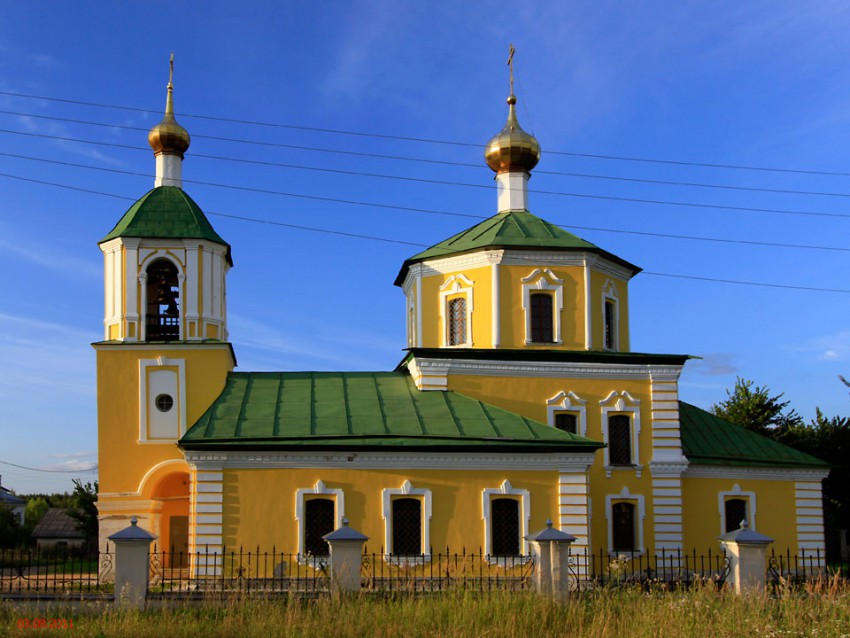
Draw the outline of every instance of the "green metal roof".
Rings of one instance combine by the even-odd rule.
[[[490,248],[578,250],[598,253],[638,274],[640,268],[540,218],[525,210],[502,212],[423,251],[406,260],[395,282],[396,285],[401,285],[411,264],[430,259]]]
[[[396,367],[396,371],[404,370],[413,357],[425,358],[463,360],[541,362],[564,363],[598,363],[640,365],[684,365],[689,359],[698,358],[690,355],[674,354],[657,354],[592,350],[527,349],[513,348],[486,349],[482,348],[427,348],[415,347],[405,349],[407,353]]]
[[[746,466],[762,467],[815,468],[829,469],[829,464],[817,458],[758,434],[738,425],[729,422],[695,406],[679,401],[682,445],[684,454],[692,464],[701,465]]]
[[[115,226],[99,243],[120,237],[165,238],[181,238],[204,239],[227,246],[227,260],[232,264],[229,244],[218,235],[199,206],[180,188],[173,186],[161,186],[151,190],[132,205]]]
[[[538,452],[592,452],[604,446],[600,443],[561,431],[547,425],[454,392],[418,391],[409,375],[394,372],[231,372],[221,395],[181,439],[180,446],[185,449],[385,450],[394,449],[437,451]]]

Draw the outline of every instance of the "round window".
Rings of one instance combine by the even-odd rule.
[[[174,404],[174,400],[172,396],[168,394],[159,394],[155,399],[155,404],[158,410],[162,412],[166,412],[170,411]]]

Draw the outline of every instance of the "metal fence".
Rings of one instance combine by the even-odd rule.
[[[0,549],[0,594],[53,594],[108,593],[112,592],[113,566],[113,555],[107,552],[99,553],[87,553],[61,548],[39,550],[21,549]]]

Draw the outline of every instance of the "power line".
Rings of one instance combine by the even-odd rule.
[[[785,168],[749,165],[672,160],[644,157],[586,153],[552,150],[547,150],[548,154],[628,162],[635,162],[720,169],[753,171],[777,173],[848,177],[850,173],[809,169]],[[240,124],[352,136],[476,148],[485,148],[483,144],[417,137],[384,134],[319,127],[314,127],[198,114],[180,113],[181,117]],[[0,95],[4,95],[27,99],[34,99],[101,108],[156,114],[162,113],[161,109],[151,109],[60,98],[7,91],[0,91]]]
[[[850,252],[850,247],[842,247],[771,242],[657,233],[652,232],[569,225],[559,225],[566,229],[582,230],[673,239],[782,248],[820,250],[839,252]],[[485,220],[489,216],[438,210],[399,206],[294,193],[256,189],[219,183],[190,180],[183,180],[189,183],[224,188],[257,191],[262,193],[352,205],[383,208],[428,214],[462,217]],[[90,165],[0,152],[0,156],[41,162],[126,175],[153,178],[153,174]],[[37,180],[30,180],[39,183],[48,183]],[[295,229],[300,226],[288,224]]]
[[[850,198],[850,193],[798,190],[670,180],[661,180],[575,172],[536,169],[533,173],[538,174],[586,179],[657,185],[778,194]],[[484,170],[484,164],[375,153],[290,144],[283,143],[199,134],[193,134],[194,138],[304,151],[360,157],[479,169]],[[141,132],[147,132],[149,128],[51,116],[0,109],[0,114],[48,120]],[[147,147],[128,145],[37,133],[0,129],[2,133],[22,135],[33,137],[148,151]],[[287,166],[280,163],[239,158],[208,155],[193,152],[193,157],[209,159],[275,166]]]
[[[91,468],[76,470],[52,470],[40,468],[35,468],[17,464],[6,461],[0,460],[0,464],[6,465],[26,470],[45,473],[58,473],[79,474],[87,472],[94,472],[98,469],[97,465]]]
[[[233,218],[241,221],[294,228],[301,230],[326,234],[341,235],[360,239],[427,248],[427,244],[418,243],[363,234],[358,234],[306,226],[290,224],[282,222],[237,216],[223,213],[207,212],[210,215]],[[758,287],[776,288],[845,294],[850,294],[850,289],[844,289],[809,287],[759,282],[744,281],[647,271],[643,271],[643,274],[708,282],[725,283]],[[35,183],[68,189],[80,192],[99,195],[126,200],[135,201],[134,198],[99,191],[17,176],[4,173],[0,173],[0,177],[5,177]]]

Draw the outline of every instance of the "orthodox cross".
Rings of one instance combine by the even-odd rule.
[[[513,63],[513,59],[515,52],[515,48],[512,43],[509,46],[509,56],[507,62],[508,67],[509,65],[510,89],[510,94],[513,95],[514,93],[514,82]]]

